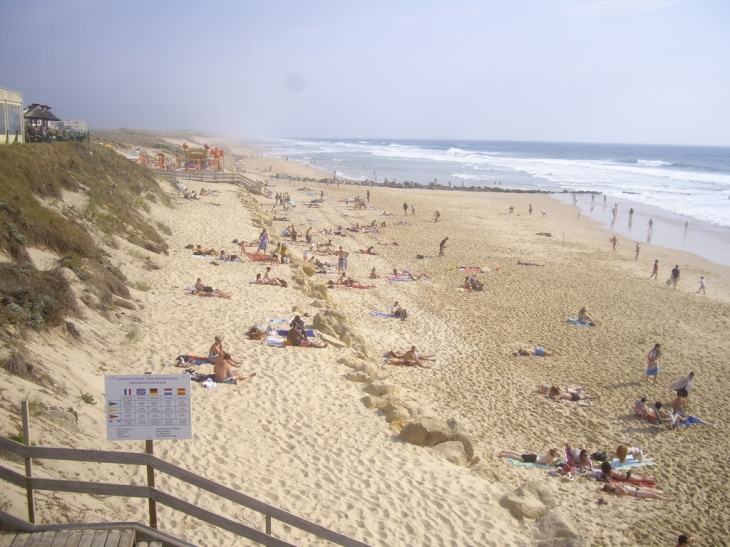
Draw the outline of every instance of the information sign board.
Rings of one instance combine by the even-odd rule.
[[[115,441],[123,440],[192,439],[190,375],[185,374],[179,375],[105,375],[107,439]]]

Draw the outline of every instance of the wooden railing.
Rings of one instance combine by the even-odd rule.
[[[26,489],[28,499],[29,521],[34,523],[33,494],[34,490],[81,493],[99,495],[143,498],[157,502],[233,533],[264,545],[275,547],[294,547],[291,543],[271,536],[271,524],[273,519],[302,530],[335,544],[347,547],[369,547],[364,543],[275,507],[162,460],[152,454],[30,446],[18,443],[8,438],[0,437],[0,448],[26,460],[26,476],[0,465],[0,479]],[[43,459],[131,465],[142,465],[180,480],[232,502],[265,515],[266,527],[265,533],[207,510],[166,493],[152,486],[101,483],[32,477],[29,468],[33,459]],[[156,529],[156,522],[151,522],[151,527]]]
[[[185,171],[170,171],[153,167],[149,167],[157,174],[183,183],[188,181],[192,182],[211,183],[230,183],[245,187],[253,193],[260,194],[263,184],[239,173],[222,172],[216,173],[193,172]]]

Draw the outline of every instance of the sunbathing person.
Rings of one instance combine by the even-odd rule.
[[[549,398],[555,401],[564,400],[572,401],[574,402],[584,400],[595,399],[597,396],[584,393],[580,393],[576,390],[564,390],[556,386],[551,386],[549,394]]]
[[[209,296],[214,296],[226,298],[230,298],[231,294],[222,291],[211,286],[207,286],[202,282],[201,278],[198,278],[194,286],[197,293],[201,293],[205,294]]]
[[[629,470],[625,471],[619,471],[613,468],[609,461],[603,461],[601,465],[602,478],[607,481],[613,480],[634,483],[640,483],[655,484],[656,481],[654,477],[647,475],[636,474]]]
[[[590,325],[594,325],[595,321],[587,314],[585,306],[584,308],[583,306],[578,313],[578,321],[581,323]]]
[[[535,266],[545,266],[541,264],[539,264],[533,261],[525,262],[518,260],[517,263],[518,265]]]
[[[400,352],[391,350],[387,352],[388,356],[398,359],[405,359],[409,353],[413,354],[416,358],[422,361],[435,361],[435,355],[425,355],[418,352],[415,346],[411,346],[410,350],[406,352]]]
[[[409,272],[405,273],[403,274],[407,274],[410,279],[415,280],[423,280],[430,279],[430,278],[427,274],[423,273],[414,275]]]
[[[667,500],[671,499],[664,496],[668,493],[651,488],[647,488],[622,484],[610,483],[612,484],[606,484],[598,491],[613,493],[620,497],[633,497],[641,499],[651,499]]]
[[[231,383],[235,381],[244,380],[256,376],[256,371],[248,374],[241,374],[233,370],[230,357],[230,355],[226,353],[214,363],[214,373],[216,381],[220,383]]]
[[[413,351],[409,351],[404,353],[402,358],[392,358],[385,361],[386,364],[397,366],[417,366],[423,368],[432,368],[429,366],[424,364],[421,359],[418,358]]]
[[[234,261],[241,262],[240,256],[236,255],[231,255],[227,253],[223,250],[221,250],[220,253],[219,258],[220,260],[229,261]]]
[[[628,456],[632,456],[635,461],[642,462],[644,461],[649,462],[654,460],[651,458],[644,458],[643,450],[639,447],[630,447],[626,445],[620,445],[616,451],[616,456],[619,460],[622,465]]]
[[[470,277],[466,275],[464,283],[461,287],[465,290],[473,290],[473,288],[470,281]]]
[[[193,253],[193,255],[202,256],[216,256],[219,254],[213,249],[202,249],[201,245],[197,245]]]
[[[554,448],[551,448],[546,455],[528,454],[521,454],[513,451],[503,450],[499,452],[498,457],[504,457],[527,463],[543,464],[548,465],[554,465],[559,459],[558,449]]]
[[[271,276],[271,266],[267,267],[264,275],[261,282],[265,283],[280,285],[280,279]]]
[[[525,349],[521,348],[516,352],[512,355],[519,356],[552,356],[553,352],[548,351],[541,347],[538,346],[533,349]]]
[[[259,285],[265,285],[280,286],[284,287],[286,286],[281,279],[277,278],[270,278],[267,282],[262,278],[262,274],[258,273],[257,272],[256,277],[254,284]]]
[[[473,290],[478,291],[482,291],[483,289],[483,284],[476,276],[476,274],[472,274],[470,279],[469,282]]]
[[[293,346],[323,348],[327,347],[327,343],[320,344],[311,340],[307,339],[306,336],[299,328],[294,327],[289,330],[287,336],[287,341]]]
[[[376,271],[375,267],[373,267],[370,273],[370,277],[371,279],[375,279],[379,278],[379,276]]]

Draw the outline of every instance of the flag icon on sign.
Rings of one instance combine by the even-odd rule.
[[[173,393],[173,389],[171,388],[164,388],[164,395],[172,395]]]
[[[136,391],[136,395],[138,396],[142,396],[146,395],[146,389],[142,388],[138,388]]]
[[[177,388],[177,395],[185,395],[186,393],[186,389],[184,388]]]
[[[150,395],[158,395],[158,389],[156,388],[151,388],[150,391]]]
[[[113,414],[109,416],[110,421],[111,420],[113,419],[117,419],[120,417],[117,415],[113,415]]]
[[[116,406],[119,404],[116,402],[109,402],[109,406],[112,407],[112,406]]]

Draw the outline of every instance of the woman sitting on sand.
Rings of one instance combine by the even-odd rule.
[[[641,499],[651,499],[668,500],[672,498],[663,497],[668,493],[662,491],[653,489],[634,486],[630,486],[623,484],[615,484],[606,484],[598,491],[613,493],[620,497],[633,497]]]
[[[533,349],[527,349],[519,348],[517,352],[513,353],[514,356],[552,356],[553,352],[548,351],[541,347],[538,346]]]
[[[527,463],[543,464],[548,465],[554,465],[559,459],[558,449],[554,448],[551,448],[546,455],[528,454],[521,454],[513,451],[503,450],[498,453],[498,457],[504,457]]]
[[[297,327],[292,327],[289,331],[287,335],[287,341],[289,341],[292,346],[308,347],[319,348],[323,348],[327,347],[327,343],[320,344],[311,340],[307,339],[305,334]]]
[[[470,277],[466,275],[464,284],[462,286],[463,289],[466,290],[473,290],[473,288],[470,281]]]
[[[618,471],[611,466],[610,462],[605,461],[601,463],[601,471],[602,479],[608,481],[614,480],[615,481],[620,481],[634,483],[645,483],[653,485],[657,481],[653,476],[637,474],[629,470],[625,471]]]
[[[380,277],[379,276],[376,271],[375,267],[373,267],[370,273],[370,276],[368,276],[372,279],[376,279]]]
[[[213,296],[226,298],[230,298],[231,294],[222,291],[211,286],[207,286],[202,282],[201,278],[198,278],[194,286],[195,288],[195,292],[204,294],[208,296]]]
[[[595,324],[594,320],[587,314],[586,307],[582,307],[578,313],[578,321],[583,324],[591,325],[591,326]]]
[[[580,393],[575,389],[564,390],[556,386],[552,386],[548,395],[549,398],[555,401],[564,400],[572,401],[574,402],[584,400],[595,399],[597,396],[584,393]]]
[[[262,273],[257,273],[256,278],[254,284],[259,285],[265,285],[280,286],[284,287],[285,286],[282,282],[283,280],[276,278],[269,278],[266,282],[262,277]]]

